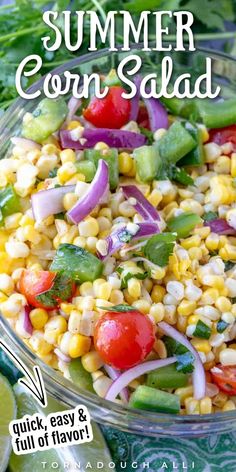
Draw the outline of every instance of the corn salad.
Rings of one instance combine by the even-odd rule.
[[[131,406],[137,407],[137,392],[144,388],[172,396],[162,402],[178,398],[180,414],[204,414],[234,410],[236,406],[236,196],[236,154],[231,143],[217,144],[210,139],[208,129],[202,124],[196,125],[204,158],[202,164],[183,167],[187,184],[174,174],[170,177],[164,173],[157,178],[147,179],[145,166],[140,165],[141,152],[145,152],[145,163],[154,149],[162,151],[164,140],[174,124],[182,125],[178,118],[169,115],[169,129],[159,129],[153,133],[152,144],[127,151],[100,140],[88,151],[84,149],[84,120],[80,117],[66,121],[67,107],[64,103],[61,111],[61,122],[44,134],[35,120],[41,116],[26,114],[23,120],[23,139],[16,140],[9,158],[0,161],[0,202],[2,217],[0,232],[0,311],[27,346],[48,365],[61,372],[67,378],[78,383],[80,371],[86,376],[91,390],[104,398],[115,383],[110,368],[121,372],[139,364],[166,359],[176,354],[175,364],[156,371],[138,375],[125,386],[127,397],[132,396]],[[144,340],[146,352],[139,360],[122,339],[119,347],[111,348],[109,338],[101,339],[107,331],[106,319],[126,319],[133,317],[140,325],[149,338]],[[195,399],[192,375],[194,361],[187,348],[188,365],[183,366],[181,355],[161,327],[163,322],[175,329],[186,338],[200,358],[206,377],[205,395]],[[80,221],[76,221],[75,213],[81,211],[83,201],[93,183],[101,161],[105,162],[110,176],[110,188]],[[157,229],[147,236],[137,237],[138,231],[148,223],[139,210],[139,199],[127,196],[123,186],[134,186],[159,218],[151,223]],[[63,133],[70,133],[71,140],[80,144],[80,149],[62,145],[60,136],[54,133],[63,125]],[[126,121],[119,129],[141,136],[139,123]],[[39,210],[46,216],[37,217],[36,199],[44,194],[46,199]],[[53,194],[49,191],[63,189],[63,194],[53,210]],[[112,236],[123,230],[121,241],[110,251]],[[44,104],[42,119],[53,121],[53,112]],[[112,166],[118,166],[118,182],[112,176]],[[177,380],[166,381],[165,372],[169,370]],[[216,220],[226,226],[230,231],[217,230]],[[114,401],[126,402],[119,391]],[[135,327],[127,324],[127,330],[135,336]],[[94,272],[87,274],[87,260]],[[117,361],[117,357],[126,359],[126,364]],[[81,268],[78,275],[77,258]],[[147,408],[142,402],[140,408]],[[162,411],[157,405],[155,411]]]

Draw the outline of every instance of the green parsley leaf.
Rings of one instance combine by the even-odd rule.
[[[128,243],[131,241],[133,235],[126,229],[125,229],[121,231],[120,231],[118,235],[118,238],[121,242]]]
[[[224,261],[225,267],[225,272],[229,271],[230,270],[234,267],[235,267],[235,263],[234,263],[231,261]]]
[[[127,288],[128,280],[132,279],[130,278],[135,278],[141,280],[143,280],[147,278],[149,274],[148,274],[147,270],[146,272],[140,272],[134,273],[130,272],[126,273],[124,277],[121,277],[121,289]]]
[[[61,273],[56,275],[52,288],[36,296],[37,301],[48,307],[54,307],[58,306],[58,298],[62,301],[66,301],[70,299],[73,294],[74,284],[72,280],[65,274]]]
[[[164,336],[162,339],[166,347],[168,356],[176,356],[178,363],[177,361],[176,369],[185,373],[190,373],[192,372],[194,368],[193,364],[194,360],[194,356],[192,354],[185,346],[178,342],[174,339],[168,336]]]
[[[167,265],[169,260],[170,255],[173,253],[174,245],[176,240],[176,236],[170,233],[161,233],[151,237],[147,242],[144,248],[144,253],[147,258],[152,262],[158,266],[163,267]]]
[[[196,0],[189,0],[184,7],[187,11],[191,11],[195,17],[198,20],[209,28],[214,29],[212,28],[217,28],[223,31],[224,29],[224,22],[226,18],[232,18],[234,17],[232,9],[232,2],[227,0]]]
[[[50,170],[49,174],[49,178],[55,178],[57,175],[58,169],[56,166],[54,169]]]
[[[217,323],[217,332],[219,333],[223,333],[225,330],[229,325],[228,323],[223,320],[219,320]]]
[[[99,309],[102,309],[111,312],[125,312],[136,311],[136,308],[128,305],[119,304],[111,307],[99,307]]]
[[[203,339],[209,339],[211,335],[211,329],[204,323],[200,320],[197,323],[196,328],[193,334],[196,337]]]
[[[210,211],[208,212],[207,212],[203,215],[203,219],[205,222],[213,220],[218,218],[218,214],[216,212]]]
[[[186,238],[196,226],[202,222],[202,220],[198,214],[187,212],[183,212],[185,213],[178,215],[180,216],[170,218],[167,223],[167,226],[170,231],[174,233],[176,232],[179,239],[180,238]]]
[[[194,358],[193,354],[189,351],[185,353],[180,355],[176,355],[177,360],[177,364],[176,367],[177,371],[180,371],[184,373],[192,373],[194,369]]]
[[[154,140],[153,136],[153,132],[149,130],[148,129],[143,127],[139,127],[140,130],[143,135],[146,136],[147,140],[147,144],[150,145],[152,145]]]
[[[182,168],[181,169],[174,164],[167,164],[169,165],[162,164],[155,178],[157,180],[163,180],[167,179],[175,181],[181,184],[186,186],[190,185],[194,185],[194,181],[186,171]]]

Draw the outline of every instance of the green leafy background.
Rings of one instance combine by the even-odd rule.
[[[14,84],[16,69],[22,59],[30,54],[39,54],[43,60],[42,74],[72,58],[73,54],[63,46],[57,52],[49,52],[44,50],[40,38],[49,30],[42,20],[42,11],[46,9],[62,11],[68,7],[71,11],[82,10],[95,10],[103,22],[105,15],[109,10],[127,10],[131,12],[133,19],[137,20],[145,5],[145,10],[170,10],[174,11],[181,10],[189,10],[194,14],[195,20],[194,29],[196,42],[213,41],[221,40],[220,47],[233,54],[236,50],[236,34],[233,23],[236,17],[236,0],[145,0],[98,0],[59,0],[53,3],[46,0],[17,0],[9,5],[10,0],[4,0],[0,5],[0,106],[2,110],[7,108],[17,96]],[[89,39],[89,25],[87,20],[85,25],[83,45],[76,55],[81,55],[86,52]],[[116,44],[120,43],[122,39],[122,24],[120,20],[116,33]],[[71,28],[72,40],[76,38],[76,17],[74,14]],[[174,34],[175,30],[174,21],[170,20],[168,24],[170,33]],[[151,23],[150,38],[155,36],[154,18]],[[57,19],[58,25],[63,31],[63,24],[60,18]],[[29,80],[25,79],[25,86],[32,84]],[[98,48],[106,46],[98,43]]]

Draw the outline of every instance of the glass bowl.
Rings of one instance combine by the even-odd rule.
[[[146,411],[131,409],[103,399],[89,392],[76,387],[73,383],[64,378],[61,374],[43,363],[24,343],[11,328],[6,320],[0,314],[1,330],[1,337],[31,370],[35,364],[40,366],[48,394],[70,407],[74,407],[79,403],[85,404],[88,408],[93,419],[101,424],[117,428],[121,430],[146,436],[170,436],[195,437],[215,433],[224,432],[236,429],[236,410],[227,412],[208,415],[193,415],[181,416],[162,414],[156,414]],[[197,49],[194,53],[182,52],[167,53],[172,56],[176,75],[191,70],[195,78],[204,72],[205,57],[212,57],[213,81],[221,86],[222,96],[227,98],[235,95],[236,87],[236,61],[224,54],[204,49]],[[91,53],[72,60],[57,68],[53,72],[61,75],[67,70],[81,74],[95,72],[108,73],[110,69],[116,67],[122,58],[127,56],[128,52],[110,52],[106,49],[95,53]],[[19,134],[22,118],[26,112],[31,112],[43,97],[43,93],[37,100],[31,100],[17,99],[0,120],[0,158],[9,157],[11,145],[9,137]],[[160,61],[166,53],[148,52],[140,51],[141,46],[131,50],[130,54],[140,54],[143,62],[142,73],[160,71]],[[40,80],[30,88],[31,93],[42,88],[43,79]]]

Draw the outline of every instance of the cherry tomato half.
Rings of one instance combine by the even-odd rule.
[[[142,362],[152,349],[155,340],[153,324],[149,318],[138,311],[130,311],[128,312],[108,312],[100,318],[95,328],[94,339],[95,348],[99,353],[104,362],[112,366],[117,369],[127,369]]]
[[[21,293],[26,297],[29,304],[34,307],[47,308],[46,306],[39,302],[36,298],[36,296],[52,288],[53,284],[56,274],[52,272],[46,271],[39,271],[23,270],[19,283],[19,288]]]
[[[126,91],[120,86],[111,86],[106,97],[102,98],[93,97],[90,102],[89,106],[83,111],[84,118],[90,122],[95,126],[99,128],[103,128],[118,129],[125,125],[129,120],[131,105],[129,100],[122,97],[122,93]]]
[[[236,395],[236,367],[232,366],[224,366],[220,364],[215,366],[217,367],[216,368],[221,370],[219,372],[214,369],[212,369],[211,373],[214,381],[218,386],[220,390],[228,394],[229,395]]]
[[[222,145],[228,142],[232,142],[233,146],[233,151],[236,151],[236,125],[232,125],[227,127],[218,129],[211,129],[209,132],[209,141],[212,141],[218,144],[218,145]]]

